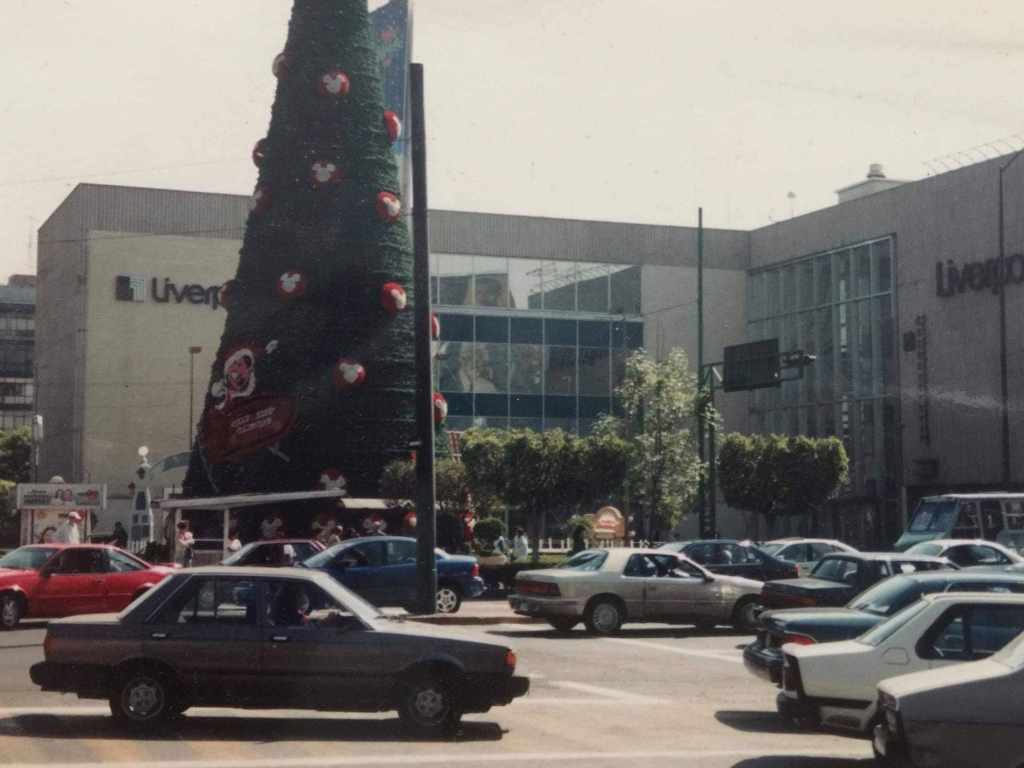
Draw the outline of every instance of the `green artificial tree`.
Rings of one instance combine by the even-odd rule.
[[[236,276],[220,291],[227,317],[185,483],[187,496],[342,487],[352,496],[375,496],[384,466],[407,455],[415,433],[415,390],[412,255],[392,147],[402,131],[396,114],[384,110],[377,57],[365,0],[295,0],[285,49],[272,63],[278,81],[268,134],[252,151],[259,173]],[[435,420],[442,421],[446,404],[435,398]],[[441,433],[438,446],[443,453],[448,441]]]

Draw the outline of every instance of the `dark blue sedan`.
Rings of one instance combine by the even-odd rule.
[[[417,594],[417,542],[413,537],[373,536],[344,541],[303,561],[302,566],[324,571],[350,589],[377,606],[397,606],[412,610],[415,606]],[[437,612],[442,613],[456,613],[463,599],[477,597],[483,593],[485,585],[479,574],[479,566],[475,557],[450,555],[439,550],[437,554]]]
[[[763,581],[778,579],[795,578],[799,575],[797,566],[769,555],[759,549],[751,543],[728,539],[673,542],[663,545],[664,549],[683,554],[713,573],[743,577]]]

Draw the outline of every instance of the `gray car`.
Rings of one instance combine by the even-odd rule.
[[[390,619],[324,573],[306,569],[219,566],[183,570],[172,575],[118,614],[103,614],[50,622],[44,645],[45,661],[31,667],[31,679],[45,690],[75,693],[81,698],[108,699],[113,716],[126,725],[144,729],[161,723],[194,705],[374,712],[397,709],[403,721],[415,731],[436,732],[453,728],[465,712],[483,712],[527,693],[529,679],[514,675],[516,656],[509,647],[480,639],[461,639],[449,630],[405,625]]]
[[[519,572],[514,592],[508,600],[517,614],[544,618],[559,631],[570,631],[582,620],[591,633],[602,635],[614,634],[625,622],[689,623],[706,630],[722,623],[747,631],[755,627],[762,583],[751,579],[713,574],[682,555],[654,549],[615,548],[584,550],[555,568]]]

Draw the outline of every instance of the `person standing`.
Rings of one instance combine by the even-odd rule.
[[[177,523],[177,533],[175,543],[175,562],[179,564],[183,567],[187,567],[191,566],[194,555],[194,545],[195,541],[192,533],[189,529],[187,521],[183,520]]]
[[[529,543],[524,530],[521,527],[516,529],[513,544],[513,552],[515,560],[524,560],[529,556],[530,552]]]
[[[78,526],[82,518],[80,514],[76,511],[72,510],[65,517],[57,534],[57,540],[62,543],[69,544],[79,544],[81,540],[80,532]]]
[[[127,547],[128,541],[128,535],[126,530],[120,521],[115,522],[110,544],[123,549]]]
[[[232,529],[229,533],[229,541],[227,547],[228,551],[232,553],[239,551],[242,547],[242,543],[239,537],[237,529]]]
[[[283,523],[278,513],[274,511],[266,513],[263,520],[260,525],[262,539],[267,540],[278,538]]]

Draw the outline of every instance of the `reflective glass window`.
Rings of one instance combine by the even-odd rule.
[[[441,342],[437,359],[438,385],[441,390],[447,392],[472,392],[474,375],[473,366],[473,344],[466,342]]]
[[[522,259],[508,259],[509,307],[515,309],[541,309],[543,292],[541,279],[542,275],[542,262],[538,260]]]
[[[437,276],[439,284],[438,293],[438,303],[442,305],[461,306],[472,304],[474,299],[473,286],[473,256],[439,254],[437,264]]]
[[[542,397],[538,395],[520,395],[512,394],[510,401],[510,414],[514,417],[539,417],[543,416],[544,403]]]
[[[790,265],[783,268],[782,272],[783,292],[780,310],[783,312],[793,311],[797,306],[797,291],[796,287],[797,267],[794,265]]]
[[[509,345],[504,343],[476,343],[475,348],[475,373],[473,391],[478,393],[509,392]]]
[[[544,309],[553,310],[574,311],[576,307],[576,266],[575,262],[553,261],[542,261],[542,283],[544,295]]]
[[[612,265],[611,269],[610,284],[610,301],[609,310],[611,314],[622,315],[639,315],[641,311],[641,268],[637,266],[624,267]]]
[[[579,405],[579,414],[581,418],[587,418],[596,419],[611,413],[611,400],[607,397],[581,397]]]
[[[545,417],[562,418],[576,418],[577,398],[573,397],[555,396],[545,396]]]
[[[509,338],[509,321],[507,317],[479,316],[475,318],[476,324],[476,332],[475,337],[477,342],[507,342]]]
[[[549,319],[545,321],[545,344],[550,345],[577,345],[577,321],[573,320],[555,320]]]
[[[851,298],[852,292],[851,287],[850,254],[849,250],[844,250],[838,252],[833,255],[834,259],[836,284],[835,295],[835,301],[845,301]]]
[[[607,348],[610,344],[611,334],[611,328],[610,323],[603,321],[581,321],[579,325],[579,343],[581,346],[594,347],[603,347]]]
[[[542,345],[522,344],[511,344],[510,349],[510,391],[516,393],[539,394],[543,393],[543,349]]]
[[[594,395],[609,396],[611,391],[611,357],[609,348],[599,348],[581,347],[579,353],[579,369],[580,385],[579,390],[581,395]]]
[[[504,395],[490,394],[478,394],[475,398],[475,416],[503,417],[508,415],[509,408],[508,397]]]
[[[814,305],[814,260],[807,260],[802,262],[798,266],[798,288],[799,306],[802,308],[807,308]]]
[[[576,347],[546,346],[544,350],[546,379],[545,392],[549,394],[576,394]]]
[[[510,325],[511,339],[512,343],[542,344],[544,340],[544,334],[543,321],[538,318],[512,318]]]
[[[780,273],[778,269],[773,269],[766,272],[765,302],[766,310],[766,316],[773,316],[779,314],[780,284]]]
[[[439,314],[439,320],[441,328],[441,340],[446,341],[473,341],[474,337],[474,322],[473,317],[469,315],[449,314]]]
[[[508,307],[508,262],[507,258],[476,256],[474,260],[475,302],[476,306],[495,307]]]
[[[818,304],[826,304],[832,302],[832,271],[831,267],[832,261],[831,254],[824,254],[815,258],[816,266],[817,295],[816,300]]]
[[[854,296],[861,297],[868,295],[871,291],[871,259],[869,246],[862,246],[853,249],[852,253],[854,274]]]
[[[473,399],[471,395],[451,392],[443,392],[448,403],[449,415],[466,416],[471,416],[473,411]]]
[[[607,314],[609,305],[609,266],[605,264],[589,263],[577,263],[577,301],[579,311]]]
[[[765,281],[763,272],[758,272],[751,275],[748,282],[748,292],[747,315],[749,319],[754,320],[761,319],[764,315],[764,285]]]

